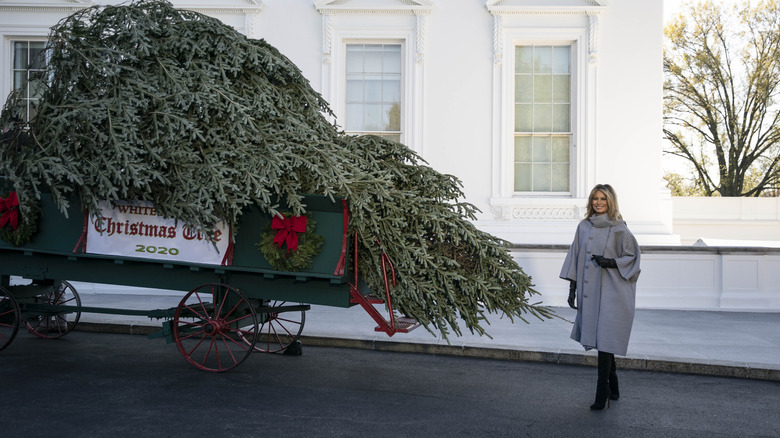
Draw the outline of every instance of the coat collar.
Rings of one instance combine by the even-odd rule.
[[[613,226],[619,223],[619,220],[611,220],[607,214],[603,214],[597,216],[595,215],[590,217],[589,220],[593,225],[593,226],[597,228],[601,228]]]

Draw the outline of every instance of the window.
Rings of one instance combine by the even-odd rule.
[[[12,91],[23,93],[21,97],[25,104],[24,114],[18,115],[26,121],[27,121],[35,115],[37,101],[42,97],[43,91],[43,81],[45,78],[45,71],[47,60],[45,52],[46,41],[11,41],[13,57],[12,68]]]
[[[322,15],[322,97],[331,104],[335,123],[352,135],[370,134],[401,142],[423,156],[424,77],[426,52],[425,48],[427,16],[433,12],[433,0],[315,0],[314,6]]]
[[[596,129],[598,118],[596,100],[599,89],[597,81],[599,17],[607,9],[602,0],[579,1],[551,0],[487,0],[486,5],[494,19],[493,64],[493,96],[494,108],[492,147],[493,167],[490,205],[497,221],[526,221],[540,225],[539,232],[549,233],[545,220],[572,221],[583,217],[582,205],[595,181],[596,162],[594,149],[598,141]],[[535,232],[525,227],[522,235],[527,236]]]
[[[521,45],[515,47],[514,80],[514,192],[568,192],[570,188],[570,147],[572,139],[571,124],[571,49],[569,45]]]
[[[345,55],[346,80],[345,95],[345,130],[351,134],[371,134],[381,136],[394,141],[401,141],[401,93],[402,49],[401,44],[347,44]]]

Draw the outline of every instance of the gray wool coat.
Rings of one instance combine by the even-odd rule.
[[[627,349],[635,312],[636,283],[640,273],[640,248],[635,238],[622,220],[611,220],[605,214],[582,220],[578,225],[573,242],[566,257],[559,278],[577,281],[577,314],[571,334],[571,338],[581,343],[586,350],[595,349],[605,352],[626,356]],[[617,268],[600,268],[592,258],[593,254],[616,259]]]

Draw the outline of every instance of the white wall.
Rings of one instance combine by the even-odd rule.
[[[480,209],[478,227],[517,244],[568,244],[590,189],[595,183],[610,183],[619,191],[622,212],[642,244],[673,244],[679,241],[672,233],[670,201],[663,189],[661,132],[662,70],[662,5],[660,1],[613,0],[601,2],[585,0],[414,0],[348,0],[326,3],[309,0],[172,0],[178,4],[216,17],[251,37],[265,39],[298,65],[311,84],[339,109],[340,95],[331,95],[336,66],[322,51],[332,36],[323,16],[344,29],[375,30],[379,34],[408,29],[411,38],[406,43],[423,54],[408,71],[407,84],[413,91],[405,107],[410,118],[409,143],[437,170],[455,175],[463,181],[466,200]],[[501,145],[511,114],[497,112],[498,102],[509,92],[500,73],[511,67],[511,59],[504,60],[508,67],[496,60],[496,35],[521,29],[533,35],[564,30],[583,34],[581,45],[594,55],[578,61],[581,76],[586,78],[590,100],[577,109],[578,130],[588,133],[577,145],[572,164],[578,168],[573,194],[561,197],[512,197],[495,204],[497,167],[510,165],[511,157],[497,157],[497,145],[511,151],[511,146]],[[6,96],[10,90],[10,39],[31,36],[46,37],[48,27],[75,10],[93,2],[82,0],[0,0],[0,95]],[[336,8],[353,7],[348,13],[322,13],[316,7],[325,4]],[[367,12],[363,8],[382,6],[388,10]],[[501,205],[510,203],[510,215],[501,213]],[[106,0],[93,3],[117,4],[119,0]],[[498,120],[505,124],[496,130]],[[505,47],[514,43],[507,38]]]

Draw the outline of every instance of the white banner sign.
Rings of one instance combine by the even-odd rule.
[[[228,226],[221,222],[215,230],[213,242],[208,240],[201,230],[185,226],[182,222],[157,216],[153,204],[149,202],[137,201],[130,203],[120,203],[114,208],[106,202],[101,202],[102,222],[95,217],[90,217],[87,233],[86,253],[133,257],[203,264],[223,264],[230,239]]]

